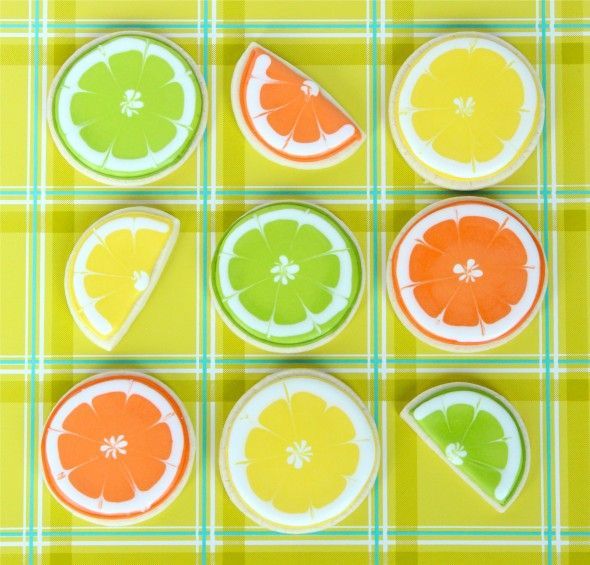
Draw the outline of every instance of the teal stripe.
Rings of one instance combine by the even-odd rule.
[[[217,365],[240,366],[245,365],[250,366],[283,364],[300,364],[304,365],[313,364],[350,366],[354,365],[363,366],[376,364],[381,365],[383,361],[383,356],[379,355],[376,360],[372,355],[369,359],[361,358],[319,358],[315,357],[295,358],[271,357],[243,358],[220,358],[216,360]],[[481,365],[522,366],[535,368],[539,366],[539,358],[486,358],[482,357],[466,358],[434,358],[385,357],[386,365],[416,365],[417,367],[434,365]],[[45,358],[45,364],[51,366],[97,366],[104,365],[123,366],[132,364],[150,366],[191,366],[197,364],[198,358],[130,358],[62,358]],[[560,364],[578,365],[590,367],[590,359],[561,359]],[[21,359],[0,359],[0,366],[18,366],[26,363],[25,357]],[[210,356],[206,356],[208,364]]]
[[[250,531],[238,530],[223,530],[214,532],[217,537],[261,537],[268,538],[285,537],[283,538],[296,537],[301,538],[303,534],[288,534],[267,530],[254,530]],[[366,537],[370,533],[366,530],[331,530],[309,533],[303,535],[307,537]]]
[[[209,21],[200,25],[195,21],[180,22],[98,22],[72,22],[47,22],[48,29],[152,29],[197,30],[211,27]],[[532,21],[528,22],[455,22],[442,21],[438,22],[392,22],[384,24],[386,29],[399,30],[428,29],[489,29],[500,30],[519,29],[528,30],[543,26]],[[347,22],[316,23],[312,22],[277,22],[269,21],[259,23],[237,22],[220,22],[216,24],[219,29],[235,30],[246,29],[279,30],[292,30],[320,29],[330,30],[353,29],[361,30],[374,26],[363,23]],[[555,24],[555,29],[572,30],[582,30],[590,28],[590,24],[586,22],[563,22]],[[0,22],[0,29],[28,29],[28,22]],[[37,24],[30,26],[34,29]]]
[[[393,529],[387,531],[387,535],[393,537],[419,537],[423,536],[434,537],[522,537],[541,537],[542,530],[399,530]]]
[[[103,530],[43,530],[43,536],[47,538],[124,538],[128,539],[141,538],[176,538],[197,537],[195,530],[119,530],[105,529]],[[488,537],[497,538],[508,537],[512,538],[527,537],[539,537],[544,533],[548,536],[548,531],[534,530],[435,530],[427,530],[397,529],[385,529],[389,537],[435,537],[439,538],[454,537]],[[286,534],[269,530],[220,530],[207,528],[207,535],[213,534],[218,537],[240,537],[281,538],[301,537],[301,534]],[[341,529],[343,530],[329,530],[305,534],[305,537],[366,537],[373,531],[365,529],[351,530]],[[590,531],[562,531],[561,535],[568,537],[590,537]],[[23,536],[21,531],[0,531],[0,538],[18,538]],[[26,537],[37,537],[38,529],[34,528],[32,534],[26,532]]]
[[[557,21],[554,25],[555,29],[571,29],[575,30],[586,29],[590,28],[590,23],[586,22],[567,22],[557,23]]]
[[[579,359],[569,359],[565,358],[567,359],[560,359],[559,363],[561,364],[568,365],[583,365],[590,366],[590,359],[586,358],[586,359],[581,358]]]
[[[367,365],[367,359],[323,358],[306,357],[302,358],[286,358],[278,357],[276,358],[257,358],[253,359],[229,358],[221,358],[215,361],[220,365],[234,365],[238,366],[243,365],[266,365],[270,364],[289,365],[293,364],[310,365],[316,364],[329,365]]]
[[[386,195],[391,196],[438,196],[436,197],[456,195],[455,191],[434,188],[432,189],[390,189],[386,190]],[[478,191],[478,195],[491,196],[495,195],[499,196],[514,195],[537,195],[537,190],[531,189],[503,189],[498,188],[491,190],[485,190]]]
[[[208,299],[207,295],[208,287],[208,201],[209,197],[208,186],[209,161],[208,132],[208,123],[203,134],[203,224],[202,247],[202,313],[201,317],[202,337],[202,351],[201,408],[201,561],[202,565],[207,565],[207,467],[208,393],[207,389],[208,357],[208,340],[207,336],[208,328]],[[209,85],[209,0],[203,0],[203,31],[204,35],[203,44],[203,70],[205,83]]]
[[[72,190],[52,189],[46,191],[47,195],[54,196],[142,196],[192,196],[196,196],[199,191],[192,189],[181,190],[149,189],[134,189],[122,190],[102,189],[90,190],[82,189]]]
[[[37,333],[37,308],[38,290],[37,286],[38,232],[38,132],[39,110],[39,27],[40,8],[39,0],[35,0],[34,68],[33,135],[33,180],[32,241],[32,259],[31,332],[31,369],[29,393],[29,476],[28,525],[29,535],[27,556],[29,564],[34,564],[34,546],[33,533],[35,529],[35,486],[36,452],[35,446],[36,434],[36,416],[35,403],[36,399]]]
[[[511,29],[536,29],[536,23],[530,22],[515,23],[485,22],[446,22],[443,21],[439,22],[417,23],[414,22],[392,23],[385,24],[386,29],[406,29],[410,30],[417,29],[492,29],[496,30]]]
[[[270,188],[244,189],[218,189],[217,194],[223,196],[366,196],[366,189],[357,188],[351,189],[342,188],[329,189],[308,189],[304,187],[288,189],[275,189]],[[190,196],[194,197],[198,196],[198,190],[189,188],[183,189],[101,189],[56,189],[48,189],[46,192],[48,196],[99,196]],[[385,192],[388,197],[403,196],[445,196],[455,194],[451,191],[440,189],[404,189],[388,188]],[[510,189],[494,188],[494,189],[478,191],[478,194],[486,196],[537,196],[537,189]],[[556,195],[561,196],[590,196],[590,189],[582,188],[556,188]],[[16,190],[8,189],[0,189],[0,196],[27,196],[29,190],[25,187]]]
[[[194,30],[210,28],[211,24],[207,20],[201,25],[197,22],[192,21],[182,22],[97,22],[47,22],[48,29],[131,29]],[[488,29],[499,30],[520,29],[527,30],[546,27],[550,24],[537,24],[533,21],[527,22],[455,22],[442,21],[438,22],[392,22],[384,24],[387,30],[438,29]],[[362,30],[367,28],[367,24],[348,22],[333,22],[329,23],[297,22],[290,23],[269,21],[258,23],[236,22],[219,22],[216,26],[220,29],[235,30],[246,29],[279,30],[286,29],[290,30],[323,29],[328,30],[355,29]],[[555,29],[570,30],[582,30],[590,28],[590,22],[555,22]],[[28,22],[0,22],[0,29],[28,29]],[[38,24],[34,23],[31,27],[34,29]]]
[[[243,29],[261,29],[284,30],[290,30],[294,29],[303,30],[310,30],[308,29],[319,30],[324,29],[328,30],[351,29],[358,29],[363,30],[367,28],[366,23],[348,23],[342,22],[324,23],[302,22],[282,22],[280,23],[270,22],[250,23],[238,22],[221,22],[216,25],[220,29],[238,30]]]
[[[531,368],[537,368],[540,360],[533,358],[526,359],[522,358],[509,359],[511,358],[482,358],[480,357],[468,358],[400,358],[388,357],[385,362],[389,365],[403,365],[407,364],[420,366],[425,365],[480,365],[499,365],[504,366],[508,365],[531,366]]]
[[[87,358],[83,359],[69,358],[60,358],[46,359],[44,364],[52,366],[59,365],[57,366],[96,365],[119,365],[123,367],[130,364],[137,365],[161,365],[165,366],[170,365],[193,365],[197,363],[197,357],[193,358],[181,359],[170,358],[168,359],[158,358],[157,359],[125,358],[114,359],[108,358]]]
[[[197,537],[195,530],[127,530],[110,530],[86,530],[88,531],[78,530],[50,531],[44,530],[42,536],[50,538],[78,538],[82,537],[101,538],[134,538],[139,537],[143,538],[162,537]]]
[[[550,339],[550,314],[549,293],[547,288],[544,299],[545,329],[545,351],[544,355],[545,371],[545,404],[546,456],[546,472],[547,524],[549,533],[548,540],[548,565],[553,564],[553,523],[552,510],[553,506],[552,495],[552,471],[551,452],[552,448],[551,403],[551,362]],[[547,128],[547,105],[545,111],[545,117],[542,134],[543,144],[542,156],[543,162],[542,166],[543,194],[543,216],[544,248],[546,257],[549,257],[550,242],[549,235],[548,171]],[[547,101],[547,73],[546,0],[541,0],[542,38],[542,74],[541,79],[543,92]]]
[[[373,387],[373,414],[378,430],[380,425],[379,402],[379,285],[379,235],[378,180],[378,149],[379,145],[378,134],[379,101],[378,96],[378,81],[377,0],[372,0],[372,101],[372,172],[373,244]],[[379,482],[381,478],[380,472],[375,481],[373,502],[374,510],[374,564],[378,565],[380,560],[380,526]]]
[[[419,358],[385,357],[386,365],[416,365],[417,367],[434,365],[482,365],[521,366],[535,368],[539,366],[539,358],[485,358],[481,357],[469,358]],[[284,358],[280,357],[272,358],[220,358],[215,361],[219,365],[237,366],[246,365],[250,366],[284,364],[307,364],[340,365],[347,366],[354,365],[363,366],[376,364],[381,365],[383,361],[383,356],[379,355],[376,361],[372,355],[369,359],[359,358],[318,358],[314,357],[296,358]],[[198,358],[116,358],[96,358],[49,358],[45,360],[45,364],[51,366],[98,366],[103,365],[124,366],[130,364],[152,366],[191,366],[197,364]],[[590,359],[561,359],[560,363],[566,365],[590,366]],[[26,363],[26,359],[0,359],[0,366],[18,366]],[[206,356],[208,364],[210,356]]]
[[[192,30],[196,30],[200,27],[197,22],[175,23],[168,23],[164,21],[160,23],[152,22],[132,22],[128,23],[124,22],[47,22],[48,29],[120,29],[126,30],[141,29],[160,29],[164,30],[169,29]]]
[[[217,194],[225,196],[246,196],[250,195],[261,196],[323,196],[348,196],[355,195],[362,196],[366,195],[366,190],[354,189],[328,189],[324,190],[316,189],[308,189],[302,187],[300,188],[275,190],[277,189],[221,189],[217,190]]]

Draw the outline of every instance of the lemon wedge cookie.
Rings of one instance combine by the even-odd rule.
[[[159,210],[143,207],[132,207],[119,210],[106,215],[88,228],[76,243],[66,267],[65,278],[65,291],[67,302],[74,319],[84,334],[98,346],[109,351],[113,349],[125,334],[147,301],[159,278],[177,239],[180,223],[176,218]]]

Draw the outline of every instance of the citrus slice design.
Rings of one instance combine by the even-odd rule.
[[[64,65],[53,82],[49,100],[50,116],[49,123],[55,142],[66,159],[75,167],[99,182],[122,185],[146,184],[157,180],[184,162],[199,141],[206,123],[207,101],[205,85],[198,70],[187,54],[174,44],[163,37],[143,32],[126,32],[103,36],[81,48]]]
[[[98,524],[114,526],[135,523],[151,517],[165,508],[175,498],[187,481],[193,461],[194,440],[189,417],[176,395],[165,385],[141,373],[125,371],[103,373],[79,383],[61,398],[52,411],[45,425],[41,442],[41,461],[46,484],[57,500],[77,516]]]
[[[84,334],[99,347],[111,351],[125,334],[149,298],[166,264],[178,236],[179,221],[168,214],[155,209],[142,207],[132,207],[115,211],[103,217],[88,228],[76,243],[67,264],[65,274],[65,292],[68,305],[75,321]]]
[[[504,512],[517,497],[525,483],[529,466],[529,443],[525,426],[517,412],[503,397],[486,388],[466,383],[454,383],[435,387],[421,394],[406,406],[402,412],[402,417],[435,452],[462,478],[499,512]]]
[[[314,81],[297,69],[273,53],[255,43],[251,43],[238,62],[234,71],[232,82],[232,104],[238,124],[244,135],[256,149],[268,158],[280,164],[301,168],[318,168],[333,165],[351,155],[363,142],[364,134],[349,115]]]
[[[316,347],[334,337],[344,326],[357,308],[363,285],[363,271],[360,251],[354,237],[342,223],[325,210],[308,204],[281,202],[259,207],[242,216],[225,233],[214,254],[212,272],[213,292],[221,315],[238,334],[255,345],[271,351],[303,351]]]
[[[301,533],[321,530],[340,521],[349,514],[365,499],[373,484],[379,467],[380,449],[376,427],[365,406],[352,390],[331,376],[316,371],[302,370],[287,370],[267,377],[250,389],[235,405],[226,421],[222,434],[219,459],[221,476],[228,495],[240,510],[256,523],[273,530],[289,533]]]
[[[410,221],[398,236],[391,249],[388,266],[388,282],[389,294],[397,314],[411,331],[432,345],[449,350],[482,350],[500,345],[518,334],[532,319],[540,306],[546,285],[546,264],[542,248],[533,231],[521,217],[508,207],[488,199],[472,197],[448,199],[429,206]]]
[[[410,56],[396,76],[390,96],[390,120],[393,136],[399,151],[413,169],[426,180],[444,187],[469,190],[496,184],[514,173],[534,150],[541,132],[544,118],[544,97],[538,77],[526,58],[508,43],[490,34],[467,32],[447,35],[429,41]]]

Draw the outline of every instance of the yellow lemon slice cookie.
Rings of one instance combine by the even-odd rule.
[[[77,242],[70,256],[65,273],[65,291],[67,302],[74,319],[84,334],[98,346],[109,351],[113,349],[125,334],[145,304],[159,278],[177,239],[180,221],[168,214],[152,208],[133,207],[115,211],[105,216],[90,226]]]
[[[357,507],[367,495],[373,484],[379,467],[380,451],[377,430],[369,413],[355,393],[341,382],[321,372],[297,369],[279,372],[262,380],[239,400],[228,417],[222,435],[219,460],[221,476],[228,495],[240,510],[255,522],[272,530],[290,533],[301,533],[321,530],[340,521]]]
[[[493,35],[471,32],[441,36],[425,44],[410,56],[397,74],[392,88],[389,105],[391,129],[397,147],[410,166],[426,180],[444,187],[467,190],[481,188],[498,183],[514,173],[534,150],[542,130],[544,113],[544,97],[538,77],[526,58],[511,45]]]

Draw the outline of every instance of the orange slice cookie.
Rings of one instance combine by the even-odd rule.
[[[387,270],[389,294],[397,314],[413,333],[430,344],[449,350],[483,350],[498,346],[512,338],[528,324],[539,308],[546,285],[546,263],[542,248],[532,229],[519,215],[504,205],[485,198],[467,197],[448,199],[427,207],[406,225],[392,246]]]
[[[194,441],[190,420],[180,401],[170,389],[158,381],[141,373],[127,371],[103,373],[82,382],[71,389],[56,405],[46,422],[41,442],[41,461],[46,483],[56,499],[74,514],[89,521],[108,526],[126,525],[142,521],[160,512],[175,498],[187,481],[193,461]]]
[[[232,104],[239,127],[255,149],[268,158],[280,164],[300,168],[320,168],[338,163],[353,153],[364,140],[364,134],[349,115],[314,81],[297,69],[273,53],[253,42],[246,50],[236,65],[232,81]]]

